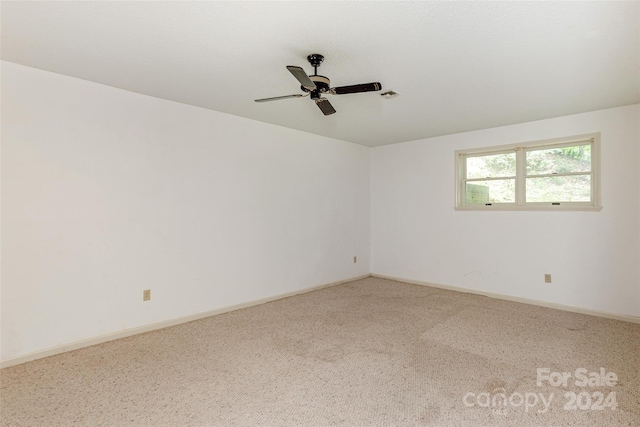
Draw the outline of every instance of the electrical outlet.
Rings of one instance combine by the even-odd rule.
[[[149,301],[151,298],[151,291],[149,290],[143,290],[143,301]]]
[[[544,277],[545,283],[552,283],[551,274],[545,274]]]
[[[353,263],[357,263],[357,256],[354,256],[353,259]]]

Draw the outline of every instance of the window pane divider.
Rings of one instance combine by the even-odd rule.
[[[531,175],[526,175],[525,179],[526,178],[538,178],[553,177],[574,176],[590,176],[592,172],[568,172],[564,173],[553,173],[549,174]]]
[[[503,177],[496,177],[476,178],[469,178],[464,181],[466,182],[472,182],[485,181],[506,180],[512,180],[516,179],[516,176],[507,176]]]
[[[526,171],[526,167],[525,150],[520,147],[516,148],[516,176],[515,191],[516,205],[524,205],[526,198],[526,185],[524,177],[522,171]]]

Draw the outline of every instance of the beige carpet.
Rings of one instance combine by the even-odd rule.
[[[368,278],[294,297],[76,351],[1,370],[2,426],[213,426],[218,425],[267,426],[477,426],[490,425],[537,426],[640,426],[640,325],[373,278]],[[576,385],[576,368],[599,372],[601,366],[618,377],[616,385]],[[549,368],[549,372],[570,372],[566,385],[536,384],[538,368]],[[564,409],[572,406],[571,393],[576,395],[575,409]],[[499,394],[506,395],[506,406]]]

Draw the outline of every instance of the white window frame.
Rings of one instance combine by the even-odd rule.
[[[455,154],[455,210],[487,211],[498,210],[523,210],[562,211],[598,211],[602,209],[600,194],[600,132],[539,141],[533,141],[521,143],[473,149],[457,150]],[[526,163],[525,153],[530,150],[557,148],[579,145],[587,143],[591,143],[591,202],[526,202]],[[493,203],[484,204],[480,203],[466,203],[466,158],[471,157],[510,153],[516,152],[516,177],[502,177],[498,179],[515,179],[515,202]]]

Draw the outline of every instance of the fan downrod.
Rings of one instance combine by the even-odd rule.
[[[324,56],[320,54],[311,54],[307,56],[308,63],[309,62],[314,69],[314,74],[318,75],[317,74],[317,68],[320,66],[324,59]]]

